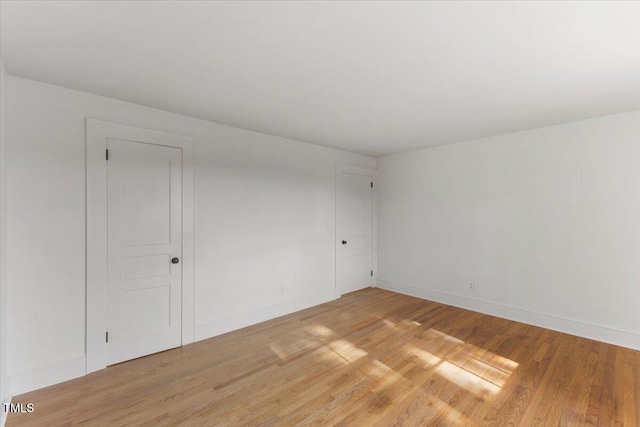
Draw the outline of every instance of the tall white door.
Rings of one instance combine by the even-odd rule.
[[[107,184],[108,226],[107,349],[107,365],[114,364],[181,345],[181,261],[182,239],[182,167],[181,150],[177,148],[116,139],[108,139]]]
[[[372,285],[373,256],[372,244],[373,240],[373,179],[371,175],[360,174],[352,170],[344,170],[337,173],[337,182],[336,249],[337,258],[336,263],[336,285],[338,292],[342,294],[368,287]]]

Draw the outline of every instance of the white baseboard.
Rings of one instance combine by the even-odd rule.
[[[377,279],[377,287],[383,289],[478,312],[570,334],[633,349],[640,350],[640,334],[628,331],[624,331],[607,327],[530,311],[523,309],[460,296],[411,285],[404,284],[382,279]]]
[[[47,366],[23,370],[17,373],[10,374],[11,390],[11,394],[14,396],[79,377],[84,376],[86,372],[86,359],[84,355],[78,357]]]
[[[199,341],[249,326],[278,317],[321,304],[337,299],[339,296],[336,292],[332,290],[283,302],[279,304],[261,309],[228,317],[218,319],[212,322],[196,326],[195,335],[195,340]]]

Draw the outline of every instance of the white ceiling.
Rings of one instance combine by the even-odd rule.
[[[640,109],[640,2],[270,2],[68,1],[17,2],[1,1],[1,46],[4,65],[10,74],[262,132],[366,154],[381,155],[512,132],[608,114]]]

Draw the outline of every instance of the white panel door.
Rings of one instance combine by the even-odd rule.
[[[114,364],[181,345],[181,309],[182,189],[181,150],[177,148],[108,138],[107,185],[108,222],[107,351],[107,365]]]
[[[372,286],[373,254],[372,248],[373,236],[373,193],[371,176],[341,171],[337,177],[338,181],[337,214],[336,234],[337,240],[336,251],[337,255],[336,266],[336,285],[338,292],[342,294]]]

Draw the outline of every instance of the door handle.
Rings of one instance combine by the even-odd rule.
[[[342,244],[344,245],[348,243],[347,242],[346,240],[342,240]]]
[[[181,261],[180,260],[178,257],[173,257],[171,260],[171,263],[176,264],[177,264]]]

